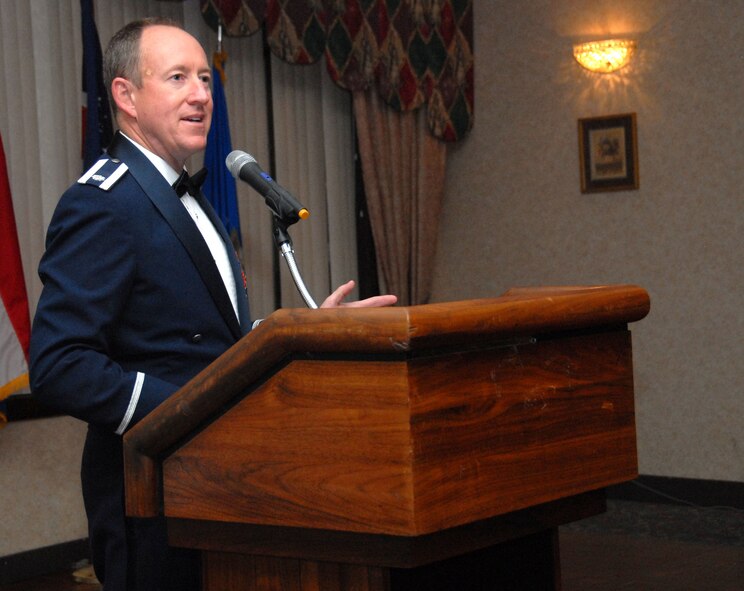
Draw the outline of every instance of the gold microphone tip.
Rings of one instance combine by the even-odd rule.
[[[308,218],[310,214],[308,210],[304,208],[298,212],[298,216],[303,220]]]

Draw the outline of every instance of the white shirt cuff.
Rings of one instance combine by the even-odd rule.
[[[134,414],[140,396],[144,381],[145,376],[142,372],[138,372],[135,381],[134,386],[127,410],[119,426],[116,431],[116,434],[121,435],[123,434],[130,422]]]

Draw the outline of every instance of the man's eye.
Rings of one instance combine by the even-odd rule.
[[[172,77],[173,80],[178,81],[185,79],[183,74],[174,74]]]

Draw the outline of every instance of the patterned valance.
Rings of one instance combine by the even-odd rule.
[[[221,20],[226,36],[247,36],[257,32],[263,24],[272,54],[289,63],[312,64],[325,54],[328,71],[337,85],[352,91],[364,90],[374,85],[388,105],[401,111],[413,110],[426,103],[429,128],[436,137],[446,141],[460,140],[472,126],[474,109],[473,0],[201,0],[202,13],[209,26],[215,30]]]

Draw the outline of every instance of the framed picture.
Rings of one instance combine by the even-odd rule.
[[[635,113],[578,119],[581,190],[584,193],[629,190],[639,189],[636,129],[636,117]]]

